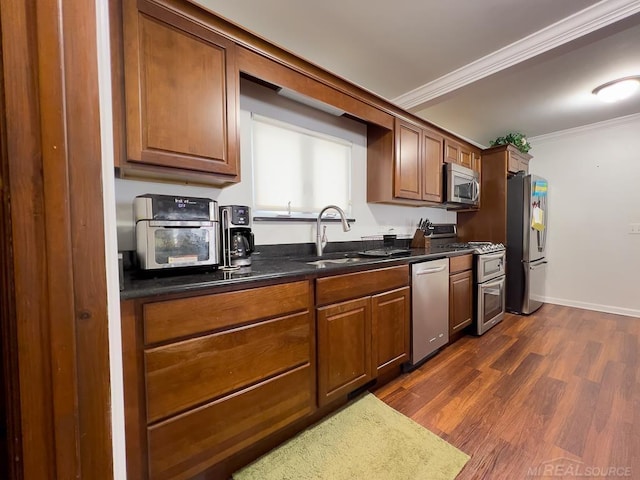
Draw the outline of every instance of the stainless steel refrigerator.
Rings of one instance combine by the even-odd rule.
[[[531,314],[543,304],[546,270],[547,264],[546,251],[548,208],[548,183],[546,179],[533,175],[527,175],[521,172],[507,180],[507,231],[506,298],[506,310],[517,314]]]

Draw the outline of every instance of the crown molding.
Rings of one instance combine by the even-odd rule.
[[[633,114],[590,124],[541,135],[527,138],[533,149],[536,144],[540,144],[554,139],[572,135],[579,134],[598,129],[608,128],[640,121],[640,113]]]
[[[602,0],[597,3],[496,51],[428,83],[395,98],[392,101],[401,108],[410,109],[421,105],[431,100],[550,50],[592,32],[640,12],[640,0]]]

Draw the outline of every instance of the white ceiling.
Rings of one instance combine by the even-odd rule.
[[[640,112],[640,95],[623,104],[599,104],[590,92],[597,86],[614,78],[640,73],[640,0],[448,0],[406,0],[395,2],[384,0],[326,0],[322,1],[280,0],[192,0],[306,59],[390,100],[432,122],[482,145],[488,145],[493,138],[515,130],[534,136]]]

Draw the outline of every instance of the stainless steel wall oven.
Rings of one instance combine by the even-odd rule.
[[[501,244],[485,244],[485,250],[476,248],[475,256],[476,266],[476,334],[481,335],[504,319],[506,299],[505,277],[506,250]]]

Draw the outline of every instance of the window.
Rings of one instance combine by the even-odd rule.
[[[349,215],[351,210],[351,155],[353,144],[346,140],[312,131],[252,113],[252,131],[254,210],[258,215],[277,216],[306,217],[315,218],[322,207],[331,204],[339,206]]]

